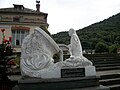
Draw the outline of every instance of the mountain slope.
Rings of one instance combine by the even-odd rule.
[[[81,41],[82,45],[84,49],[94,49],[96,45],[98,42],[102,42],[108,45],[108,46],[115,45],[119,45],[120,43],[120,13],[119,13],[115,15],[114,14],[111,18],[110,16],[109,18],[104,20],[97,23],[95,23],[89,26],[82,29],[77,30],[77,33]],[[52,35],[54,40],[58,43],[67,44],[69,44],[70,37],[68,36],[68,32],[62,32]]]

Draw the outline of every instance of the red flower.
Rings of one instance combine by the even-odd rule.
[[[5,30],[6,29],[1,29],[1,32],[4,32]]]
[[[4,39],[3,43],[4,42],[5,43],[10,41],[5,39]]]
[[[7,62],[7,64],[12,65],[16,65],[16,62],[12,60],[11,60]]]
[[[9,37],[9,41],[12,42],[12,37]]]

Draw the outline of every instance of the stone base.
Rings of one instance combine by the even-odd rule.
[[[51,70],[47,72],[41,74],[41,78],[47,79],[48,78],[65,78],[63,77],[67,78],[68,76],[68,78],[75,77],[85,77],[92,76],[96,76],[96,71],[94,66],[86,66],[84,67],[75,67],[67,68],[69,67],[56,68],[53,70]]]
[[[24,78],[18,81],[18,87],[17,85],[14,89],[13,87],[13,90],[109,90],[109,88],[101,86],[99,86],[99,77],[95,77],[92,76],[88,77],[82,77],[72,78],[68,78],[52,79],[45,79],[29,78]]]
[[[28,77],[27,79],[27,77],[23,78],[18,81],[18,86],[16,86],[16,87],[12,89],[15,90],[109,90],[109,88],[102,86],[99,85],[99,77],[96,76],[96,71],[94,66],[85,66],[87,67],[67,68],[68,67],[60,68],[56,68],[45,73],[42,73],[41,78],[32,78]]]

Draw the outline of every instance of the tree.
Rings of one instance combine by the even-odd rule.
[[[96,44],[95,51],[97,53],[104,53],[109,51],[108,47],[105,43],[101,42],[99,42]]]
[[[113,45],[109,46],[109,53],[117,53],[117,46],[116,45]]]
[[[11,40],[10,38],[12,37],[9,38],[10,40],[6,40],[5,37],[4,33],[5,29],[1,29],[2,35],[3,37],[2,44],[0,44],[0,79],[2,76],[2,79],[7,79],[7,77],[8,69],[10,65],[7,65],[8,62],[12,59],[14,58],[9,56],[12,56],[13,52],[13,50],[11,46]],[[2,66],[2,67],[1,68],[1,66]]]

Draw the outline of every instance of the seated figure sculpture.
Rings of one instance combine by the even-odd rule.
[[[70,42],[71,44],[69,46],[70,58],[66,59],[65,61],[59,62],[57,64],[58,66],[63,67],[75,67],[86,66],[93,65],[91,61],[90,61],[86,58],[83,56],[81,43],[79,37],[77,35],[75,30],[71,28],[69,31],[69,36],[71,36],[71,41]]]
[[[59,47],[49,35],[44,32],[41,28],[35,28],[35,30],[33,34],[27,36],[23,41],[21,49],[22,49],[21,56],[20,67],[21,65],[21,72],[22,76],[37,77],[41,77],[41,73],[47,72],[49,68],[54,66],[54,62],[53,58],[52,58],[55,53],[59,53],[60,60],[62,61],[62,55],[63,57],[62,52]]]
[[[21,54],[21,59],[20,63],[21,71],[22,76],[36,77],[43,78],[57,78],[61,76],[60,71],[62,67],[81,67],[92,65],[92,62],[88,60],[88,59],[83,56],[82,51],[82,47],[79,39],[77,35],[75,30],[74,29],[70,29],[69,32],[70,37],[71,35],[71,44],[69,45],[70,57],[64,61],[63,60],[63,53],[62,51],[52,38],[40,28],[35,28],[35,30],[33,34],[27,36],[23,41],[21,49],[22,49]],[[58,53],[59,57],[59,62],[55,63],[54,62],[53,55],[55,54]],[[58,73],[56,73],[57,71]],[[57,74],[59,73],[59,75]]]

